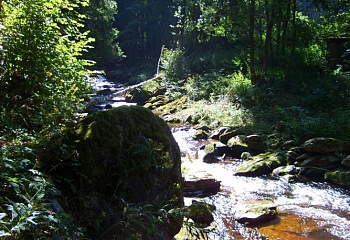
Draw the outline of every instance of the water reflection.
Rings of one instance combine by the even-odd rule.
[[[220,181],[222,185],[220,193],[203,199],[209,203],[213,204],[217,207],[215,219],[216,223],[216,227],[215,231],[209,234],[210,238],[215,239],[262,239],[261,234],[263,234],[270,239],[281,239],[285,240],[294,239],[335,239],[350,239],[350,196],[349,191],[333,186],[327,183],[318,183],[314,182],[289,184],[289,183],[264,177],[251,178],[235,176],[233,174],[240,160],[235,160],[224,163],[208,164],[202,162],[201,158],[204,154],[200,147],[203,143],[191,140],[194,130],[183,128],[179,129],[173,129],[173,134],[179,145],[182,152],[182,159],[185,179],[195,179],[209,177],[213,177]],[[266,226],[262,226],[257,229],[250,229],[234,221],[234,215],[237,209],[240,204],[257,200],[272,200],[278,205],[278,218]],[[186,202],[192,202],[188,198]]]

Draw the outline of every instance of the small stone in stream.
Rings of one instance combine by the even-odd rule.
[[[108,109],[106,110],[111,109],[113,108],[111,104],[107,104],[105,107],[105,109]]]
[[[208,178],[210,179],[203,179],[191,181],[184,181],[184,187],[183,192],[184,190],[184,196],[189,197],[193,196],[200,197],[204,197],[216,194],[220,189],[221,183],[222,182],[215,180],[217,179]]]
[[[277,207],[273,202],[269,201],[256,201],[258,202],[250,203],[245,203],[238,207],[237,212],[236,210],[235,218],[237,222],[247,225],[245,226],[255,227],[264,224],[273,220],[277,218]]]

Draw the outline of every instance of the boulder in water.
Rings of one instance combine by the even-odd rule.
[[[248,226],[253,227],[261,225],[276,219],[277,215],[277,206],[273,203],[269,201],[257,201],[259,202],[249,203],[245,203],[239,206],[237,210],[235,215],[235,219],[240,223],[244,224]]]
[[[309,152],[322,154],[327,153],[341,151],[348,151],[350,150],[350,146],[349,144],[333,138],[328,138],[318,137],[320,138],[315,138],[307,140],[302,146],[303,149]]]
[[[285,164],[286,160],[283,157],[283,156],[272,153],[267,152],[253,157],[249,160],[244,161],[238,168],[235,174],[235,175],[240,176],[244,176],[251,177],[258,176],[266,174],[270,174],[273,170],[274,169]]]
[[[214,205],[211,205],[207,203],[198,201],[193,201],[192,204],[185,209],[186,215],[187,217],[192,219],[197,226],[202,227],[207,227],[214,221],[213,212],[216,208]]]
[[[325,175],[325,179],[328,181],[349,189],[350,189],[350,169],[348,168],[344,168],[338,168],[332,171],[326,172]]]

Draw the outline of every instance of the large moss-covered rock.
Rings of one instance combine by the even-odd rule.
[[[328,138],[318,137],[320,138],[315,138],[307,140],[302,146],[303,149],[309,152],[322,154],[327,153],[340,151],[344,151],[348,152],[350,151],[350,147],[349,143],[345,142],[332,138]]]
[[[167,205],[170,208],[183,207],[181,165],[181,158],[179,148],[165,122],[147,109],[139,106],[124,106],[118,108],[89,115],[78,124],[77,137],[77,148],[79,155],[81,179],[79,189],[83,204],[81,204],[81,213],[86,214],[85,218],[92,218],[99,221],[99,225],[90,227],[105,228],[114,233],[120,235],[121,228],[115,230],[112,226],[125,217],[125,208],[131,204],[138,206],[151,206],[155,209],[160,209]],[[146,228],[153,230],[138,229],[141,235],[146,235],[152,239],[171,239],[181,229],[182,219],[170,218],[160,223]],[[132,220],[131,228],[137,228],[144,225],[136,223],[141,220]],[[146,221],[145,225],[153,223]]]
[[[263,175],[266,174],[270,174],[273,170],[274,169],[286,163],[286,161],[283,157],[283,156],[267,152],[269,153],[258,154],[260,155],[255,156],[250,160],[244,161],[238,168],[235,174],[235,175],[242,176],[246,176],[250,177]]]
[[[325,179],[331,182],[347,188],[350,189],[350,169],[348,168],[341,168],[341,167],[332,171],[326,172],[325,175]]]

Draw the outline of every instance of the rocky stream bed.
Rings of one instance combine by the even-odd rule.
[[[189,206],[195,201],[204,202],[214,207],[211,222],[204,231],[209,239],[265,239],[281,239],[285,240],[294,239],[350,239],[350,191],[343,187],[330,183],[321,180],[299,179],[301,169],[319,170],[324,174],[324,166],[313,167],[312,159],[322,163],[328,166],[336,160],[326,152],[318,155],[327,156],[326,163],[322,159],[300,154],[293,157],[293,151],[287,153],[292,156],[293,162],[286,164],[287,168],[272,172],[275,162],[268,163],[267,172],[258,172],[242,167],[252,157],[247,155],[228,155],[221,152],[214,152],[234,145],[238,146],[237,142],[233,143],[226,141],[224,145],[217,139],[209,138],[205,140],[201,139],[193,140],[197,130],[190,125],[172,126],[172,133],[180,148],[182,156],[182,169],[185,185],[192,182],[200,181],[203,186],[208,186],[212,184],[214,191],[208,191],[195,189],[189,194],[185,192],[185,205]],[[94,78],[93,82],[97,95],[90,99],[88,113],[105,110],[123,105],[134,105],[134,103],[126,103],[122,94],[123,86],[109,82],[102,76]],[[266,213],[263,222],[250,222],[246,209],[253,206],[263,206]],[[334,152],[341,150],[347,146],[336,143],[328,148],[337,148]],[[209,145],[215,147],[210,156],[205,149]],[[179,235],[175,239],[187,239]],[[277,159],[280,157],[275,155],[272,159]],[[239,150],[244,153],[245,148]],[[310,146],[304,146],[306,150]],[[346,173],[345,179],[349,178]],[[339,161],[337,167],[341,166]]]

